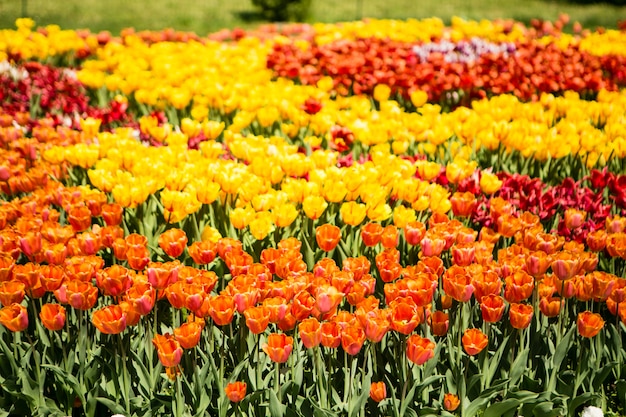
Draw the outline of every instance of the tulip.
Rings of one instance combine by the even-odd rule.
[[[231,323],[234,315],[235,309],[235,304],[233,298],[228,295],[224,294],[209,298],[209,314],[214,321],[216,325],[222,326]]]
[[[367,315],[362,324],[364,326],[365,334],[368,340],[375,343],[379,343],[391,327],[387,311],[376,309]]]
[[[228,383],[224,389],[226,394],[230,401],[236,403],[241,401],[246,395],[247,389],[247,385],[245,382],[237,381],[238,382]]]
[[[471,356],[473,356],[481,352],[488,344],[488,340],[487,336],[478,329],[472,328],[465,331],[462,338],[462,342],[464,350]]]
[[[361,227],[360,231],[363,242],[367,247],[372,247],[380,243],[382,236],[383,231],[383,227],[378,223],[374,222],[370,222]]]
[[[13,332],[20,332],[27,329],[29,323],[28,319],[28,315],[26,307],[16,303],[3,307],[0,311],[0,323],[6,327]]]
[[[147,315],[152,309],[156,301],[156,290],[147,282],[135,282],[128,290],[125,294],[125,299],[133,304],[134,309],[141,315]]]
[[[277,363],[286,363],[293,348],[293,338],[282,333],[273,333],[268,336],[267,341],[262,347],[263,351],[269,356],[271,360]]]
[[[350,325],[345,328],[341,331],[341,345],[345,352],[352,356],[357,355],[366,340],[366,336],[364,331],[362,327],[358,325]]]
[[[577,326],[579,334],[583,337],[587,338],[591,338],[597,335],[604,326],[604,321],[600,315],[589,311],[584,311],[586,312],[579,313],[577,319]]]
[[[76,232],[81,232],[89,228],[91,224],[91,211],[85,206],[81,206],[83,205],[71,208],[68,213],[68,220],[71,225]]]
[[[306,348],[311,349],[317,346],[321,343],[322,339],[322,328],[320,322],[315,318],[307,318],[300,322],[298,326],[299,336],[303,343]]]
[[[193,321],[183,324],[174,330],[174,334],[175,338],[180,344],[183,349],[191,349],[198,345],[200,339],[203,326],[200,322]]]
[[[151,262],[147,263],[146,274],[148,283],[149,283],[157,290],[162,290],[166,288],[170,285],[178,281],[178,273],[180,266],[180,262],[178,260],[171,262]],[[130,264],[130,257],[129,262]]]
[[[579,269],[579,258],[577,254],[572,253],[568,251],[561,251],[554,255],[551,265],[553,273],[561,280],[565,280],[569,279],[573,277],[578,273]]]
[[[373,382],[371,383],[370,392],[370,397],[374,401],[378,403],[379,402],[386,398],[387,394],[386,390],[386,386],[384,382],[382,381],[378,381],[380,382]]]
[[[467,191],[468,192],[456,192],[451,196],[450,201],[452,206],[452,210],[453,214],[457,217],[467,217],[471,216],[474,210],[477,205],[477,200],[475,195],[471,192]]]
[[[434,336],[444,336],[447,334],[449,327],[449,315],[441,310],[439,310],[430,315],[428,323]]]
[[[180,362],[183,354],[183,350],[180,344],[171,333],[167,333],[164,335],[156,334],[153,338],[152,342],[157,351],[158,357],[162,365],[166,367],[176,367]]]
[[[454,411],[458,408],[460,404],[460,400],[458,396],[454,394],[450,393],[446,393],[444,396],[443,405],[446,410],[450,412]]]
[[[532,276],[522,270],[518,270],[511,275],[505,278],[505,285],[504,298],[510,303],[518,303],[530,297],[534,288],[534,280]]]
[[[23,282],[17,281],[5,281],[0,283],[0,302],[3,306],[7,306],[15,303],[20,304],[24,299],[26,294],[25,291],[26,286]]]
[[[407,340],[407,347],[406,354],[410,361],[418,365],[422,365],[430,359],[434,357],[434,353],[435,343],[427,338],[424,338],[416,334],[412,334]]]
[[[554,317],[558,316],[561,310],[563,309],[564,303],[562,299],[558,297],[554,297],[548,296],[550,297],[541,297],[539,304],[539,308],[542,313],[547,317]]]
[[[123,300],[118,303],[126,317],[126,326],[134,326],[138,324],[142,316],[138,310],[137,310],[132,302]]]
[[[73,308],[81,310],[89,310],[96,304],[98,295],[98,288],[89,282],[85,282],[77,280],[70,280],[60,286],[58,290],[55,291],[55,296],[60,297],[60,301],[69,303]]]
[[[341,329],[340,325],[336,322],[332,321],[333,322],[323,322],[321,325],[321,331],[322,335],[321,342],[322,346],[329,348],[337,348],[341,343]]]
[[[121,224],[122,220],[123,212],[123,207],[116,203],[108,203],[102,205],[102,210],[101,215],[108,227],[109,226],[115,226]]]
[[[125,330],[127,324],[126,319],[126,315],[119,305],[113,305],[104,307],[94,312],[92,318],[92,322],[97,329],[102,333],[107,334],[118,334]]]
[[[161,234],[158,239],[159,248],[163,249],[166,254],[173,258],[178,258],[183,252],[186,246],[188,240],[186,235],[184,231],[180,229],[172,228]]]
[[[43,325],[48,329],[52,331],[56,331],[64,328],[66,319],[66,311],[63,305],[46,303],[42,307],[39,316]]]
[[[131,287],[132,283],[130,272],[127,268],[119,265],[115,265],[96,272],[96,284],[103,292],[106,295],[117,297],[123,294]]]
[[[381,242],[384,248],[393,248],[397,247],[398,243],[398,230],[396,226],[392,225],[387,225],[383,230],[381,236]]]
[[[390,306],[391,308],[390,322],[393,329],[403,334],[408,335],[414,330],[421,321],[420,316],[418,313],[418,309],[414,301],[410,298],[398,298],[392,302]]]
[[[340,228],[334,225],[330,224],[326,224],[317,227],[315,233],[315,237],[318,245],[324,252],[329,252],[335,248],[341,239],[341,232]]]
[[[243,313],[245,317],[247,327],[249,328],[252,333],[257,334],[263,333],[267,327],[270,321],[270,309],[264,306],[253,306],[245,309]]]
[[[188,251],[194,262],[199,265],[205,265],[211,263],[215,258],[217,254],[217,245],[210,241],[197,241],[199,242],[194,242],[188,247]]]
[[[498,295],[491,294],[483,297],[480,303],[482,317],[485,322],[494,323],[498,322],[502,317],[504,310],[506,306],[503,298]]]

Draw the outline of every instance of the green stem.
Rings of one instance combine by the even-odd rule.
[[[124,398],[126,414],[130,416],[130,399],[129,397],[130,393],[129,374],[128,376],[127,362],[126,351],[123,345],[122,336],[121,334],[118,334],[118,346],[120,350],[122,363],[122,374],[124,389],[122,394]]]
[[[276,362],[275,368],[274,385],[274,389],[277,397],[280,404],[282,404],[282,398],[280,386],[280,363]]]

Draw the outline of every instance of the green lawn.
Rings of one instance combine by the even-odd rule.
[[[241,27],[248,28],[261,23],[250,0],[31,0],[0,0],[0,28],[13,28],[15,19],[22,15],[24,5],[28,15],[36,20],[39,25],[58,24],[65,29],[88,28],[93,31],[108,30],[115,34],[125,27],[156,30],[170,27],[184,31],[193,31],[202,35],[224,28]],[[314,0],[308,22],[333,22],[359,19],[363,17],[400,19],[413,18],[439,17],[448,22],[453,15],[471,19],[492,19],[504,17],[512,18],[526,22],[535,17],[553,20],[562,12],[568,13],[574,21],[578,21],[586,27],[593,28],[600,26],[615,28],[618,19],[626,19],[626,7],[618,7],[601,4],[585,6],[561,0],[338,0]]]

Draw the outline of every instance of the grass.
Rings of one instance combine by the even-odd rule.
[[[250,0],[23,0],[0,0],[0,28],[13,28],[15,19],[22,16],[23,10],[40,25],[57,24],[66,29],[88,28],[93,31],[108,30],[116,35],[122,28],[133,27],[139,30],[158,30],[170,27],[182,31],[191,31],[204,35],[225,28],[241,27],[250,28],[263,22]],[[626,19],[626,6],[619,7],[603,4],[583,5],[561,0],[343,0],[313,0],[308,22],[332,22],[356,20],[366,17],[392,19],[439,17],[448,23],[452,15],[474,20],[502,18],[511,18],[527,23],[533,18],[555,20],[561,12],[568,13],[573,21],[579,21],[584,27],[595,28],[599,26],[615,28],[619,18]]]

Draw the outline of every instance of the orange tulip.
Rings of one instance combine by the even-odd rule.
[[[225,390],[226,395],[231,402],[238,402],[244,399],[246,395],[247,391],[247,384],[244,382],[239,381],[231,383],[226,385]]]
[[[453,214],[457,217],[467,217],[471,216],[477,204],[476,196],[472,192],[466,191],[468,192],[456,192],[450,197],[450,201]]]
[[[345,328],[341,331],[341,343],[343,350],[347,353],[352,356],[357,355],[364,343],[366,339],[365,333],[363,329],[358,323],[354,325],[350,325]]]
[[[607,234],[606,230],[602,229],[597,229],[599,230],[592,231],[588,233],[586,239],[586,243],[589,249],[594,252],[599,252],[603,250],[606,246],[607,240]]]
[[[428,323],[431,329],[431,332],[436,336],[443,336],[447,334],[449,327],[449,315],[439,309],[429,316]]]
[[[342,301],[344,297],[344,293],[340,292],[334,286],[328,285],[318,286],[315,290],[315,306],[321,314],[327,313],[337,308]]]
[[[553,255],[551,265],[554,276],[555,275],[562,280],[566,280],[571,278],[578,274],[579,270],[579,255],[568,251],[562,251]]]
[[[108,227],[109,226],[115,226],[121,224],[122,220],[123,212],[123,207],[116,203],[108,203],[102,205],[102,210],[101,215]]]
[[[471,242],[472,243],[467,243],[455,244],[451,247],[450,251],[452,255],[454,264],[460,266],[467,266],[474,262],[475,257],[476,247],[475,243]]]
[[[534,288],[534,281],[533,277],[523,270],[519,270],[505,278],[505,285],[504,298],[510,303],[518,303],[530,297]]]
[[[90,282],[85,282],[77,280],[70,280],[59,287],[55,294],[60,301],[69,303],[74,308],[81,310],[89,310],[96,304],[98,295],[98,289]]]
[[[322,337],[322,328],[320,322],[315,318],[308,318],[300,322],[298,326],[299,336],[302,341],[304,346],[309,349],[313,348],[317,346],[321,343]]]
[[[341,239],[341,232],[340,228],[334,225],[330,224],[324,224],[317,227],[315,233],[315,237],[318,245],[323,251],[328,252],[334,249],[337,245]]]
[[[564,305],[562,298],[549,296],[550,297],[541,297],[539,304],[539,308],[542,313],[547,317],[554,317],[558,316]]]
[[[262,347],[263,351],[269,356],[272,361],[279,363],[286,363],[293,348],[293,338],[282,333],[273,333],[268,336],[267,341]]]
[[[450,393],[446,393],[444,396],[443,405],[446,410],[450,412],[454,411],[458,408],[460,404],[460,400],[458,396],[454,394]]]
[[[483,332],[476,328],[472,328],[465,331],[462,338],[462,342],[464,350],[471,356],[473,356],[481,352],[488,344],[488,338]]]
[[[123,300],[118,303],[126,317],[126,323],[127,327],[130,326],[134,326],[138,324],[142,316],[137,310],[132,302]]]
[[[152,309],[156,301],[156,290],[147,282],[135,282],[128,290],[125,294],[125,299],[132,303],[134,308],[139,314],[144,315],[148,314]]]
[[[161,290],[178,281],[178,272],[181,266],[180,261],[176,260],[172,262],[148,262],[146,270],[147,281],[157,290]],[[129,262],[130,264],[130,257]]]
[[[370,222],[361,227],[361,237],[366,247],[372,247],[380,243],[383,231],[382,226],[378,223]]]
[[[117,253],[117,250],[115,256],[119,259],[124,259],[124,258],[128,261],[128,265],[133,269],[137,271],[142,271],[150,262],[150,253],[147,247],[140,246],[138,247],[126,247],[126,252],[122,255]],[[114,244],[114,252],[115,250],[115,242]]]
[[[26,307],[16,303],[3,307],[0,311],[0,323],[6,327],[13,332],[20,332],[27,329],[29,323],[28,319],[28,315]]]
[[[231,323],[234,315],[235,309],[235,304],[233,299],[231,296],[223,294],[209,298],[209,314],[214,321],[216,325],[225,325]]]
[[[404,235],[406,240],[408,244],[414,246],[419,245],[423,238],[426,232],[425,225],[421,222],[417,221],[413,221],[408,223],[404,228]]]
[[[383,229],[381,237],[381,242],[384,248],[393,248],[397,247],[398,243],[398,228],[394,225],[388,225]]]
[[[198,344],[200,339],[203,326],[200,322],[194,321],[182,324],[179,328],[174,329],[174,334],[175,338],[180,344],[183,349],[192,349]]]
[[[389,319],[388,311],[376,309],[367,314],[364,324],[365,334],[368,340],[375,343],[380,342],[384,336],[389,330],[391,326]]]
[[[277,324],[279,329],[283,331],[284,332],[292,330],[295,328],[297,320],[291,312],[291,306],[293,305],[289,305],[289,307],[286,312],[283,318],[279,320]]]
[[[314,297],[307,291],[301,291],[293,298],[291,312],[296,319],[296,320],[300,321],[310,316],[312,311],[315,306],[316,301]]]
[[[47,303],[42,306],[39,316],[44,327],[52,331],[62,330],[65,325],[66,319],[66,310],[62,305],[58,304],[53,304]]]
[[[199,265],[205,265],[211,263],[215,258],[217,254],[217,244],[213,242],[209,241],[197,241],[199,242],[194,242],[188,247],[188,251],[194,262]]]
[[[414,363],[418,365],[422,365],[430,359],[434,357],[434,353],[435,343],[427,338],[424,338],[416,334],[412,334],[407,340],[407,349],[406,353],[409,360]]]
[[[130,273],[128,269],[120,265],[113,265],[113,266],[97,271],[96,276],[96,285],[102,290],[104,295],[107,295],[117,297],[125,293],[129,289],[132,284]]]
[[[168,367],[176,367],[180,363],[183,353],[183,349],[179,343],[172,334],[168,333],[164,335],[156,334],[153,339],[152,342],[157,351],[159,359],[163,366]]]
[[[269,324],[270,320],[270,312],[269,308],[262,306],[253,306],[245,309],[243,313],[245,317],[247,327],[249,328],[252,333],[257,334],[263,333]]]
[[[186,246],[188,240],[186,235],[184,231],[176,228],[172,228],[161,234],[158,239],[158,243],[160,248],[168,255],[173,258],[178,258],[183,252]]]
[[[85,206],[76,206],[69,209],[68,216],[68,221],[73,228],[77,232],[81,232],[87,229],[91,226],[91,211]]]
[[[373,382],[371,383],[370,392],[370,397],[373,401],[378,402],[379,402],[386,398],[387,394],[386,390],[386,386],[384,382],[380,381],[381,382]]]
[[[107,334],[118,334],[125,330],[127,325],[126,320],[126,315],[119,305],[110,305],[94,312],[92,318],[92,322],[97,329],[102,333]]]
[[[474,274],[472,278],[472,284],[474,288],[474,296],[479,303],[481,302],[483,297],[490,294],[499,295],[501,294],[502,284],[502,280],[495,271],[486,271],[478,274]]]
[[[7,306],[15,303],[20,304],[24,299],[26,294],[25,292],[26,284],[20,281],[8,281],[0,282],[0,302],[3,306]]]
[[[600,315],[589,311],[584,311],[586,312],[579,313],[577,319],[577,326],[579,334],[583,337],[590,338],[596,336],[604,326],[604,321]]]
[[[504,299],[498,295],[491,294],[483,297],[480,304],[481,309],[482,317],[485,322],[494,323],[500,321],[504,312],[505,307]]]
[[[460,302],[466,302],[470,300],[474,290],[471,277],[461,266],[454,265],[444,272],[443,281],[443,287],[445,294]]]
[[[322,346],[330,348],[337,348],[341,343],[341,328],[339,324],[334,321],[329,322],[323,322],[321,325],[321,329],[322,337],[321,342]]]
[[[418,307],[412,299],[407,297],[400,297],[390,303],[391,310],[390,321],[392,329],[406,335],[410,334],[420,323],[421,319],[418,313]]]
[[[533,306],[525,304],[511,303],[509,310],[509,319],[512,326],[517,329],[522,329],[527,328],[530,324],[533,314]]]

